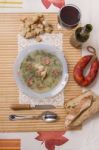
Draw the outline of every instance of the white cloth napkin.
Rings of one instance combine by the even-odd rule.
[[[45,105],[43,104],[47,105],[62,106],[64,105],[64,93],[63,91],[59,93],[59,94],[54,97],[46,99],[34,99],[29,97],[20,91],[19,92],[19,103],[24,104],[30,104],[31,106],[40,105]],[[58,49],[62,50],[62,36],[64,36],[60,33],[61,34],[46,34],[42,36],[43,42],[46,44],[50,44],[55,46],[59,48]],[[19,35],[18,36],[18,48],[19,52],[26,46],[28,46],[32,44],[33,46],[33,42],[35,45],[37,42],[33,39],[28,40]]]

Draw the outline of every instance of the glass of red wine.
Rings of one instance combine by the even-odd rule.
[[[70,4],[68,5],[67,5],[61,8],[61,9],[58,16],[58,20],[60,25],[67,28],[72,28],[76,27],[79,23],[81,18],[81,14],[80,10],[77,6]]]

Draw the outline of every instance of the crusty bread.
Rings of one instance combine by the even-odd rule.
[[[71,122],[69,125],[69,128],[73,128],[82,124],[84,121],[85,120],[93,115],[97,112],[99,111],[99,97],[95,96],[94,93],[90,92],[92,91],[88,91],[84,93],[77,97],[73,99],[68,101],[68,102],[65,103],[66,115],[67,117],[69,113],[70,115],[72,111],[73,113],[76,109],[77,105],[80,105],[80,103],[82,100],[82,99],[86,101],[86,100],[90,99],[92,102],[89,108],[88,108],[84,110],[81,111],[83,112],[79,112],[79,113],[75,115],[75,117]],[[75,106],[76,104],[76,108]]]
[[[74,104],[75,105],[79,104],[82,99],[90,96],[93,97],[93,93],[90,91],[86,91],[88,92],[85,92],[77,97],[74,98],[69,100],[66,102],[65,101],[65,106],[66,112],[69,111],[71,111],[73,105],[74,108]]]
[[[80,125],[86,120],[91,117],[98,112],[99,112],[99,96],[96,96],[96,98],[94,98],[94,100],[90,108],[88,109],[84,112],[73,122],[72,121],[71,127],[75,127]]]

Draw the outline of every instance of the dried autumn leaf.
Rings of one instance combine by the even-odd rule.
[[[60,138],[62,139],[58,139],[54,140],[55,145],[58,146],[65,144],[68,140],[67,138],[63,137]]]
[[[61,8],[65,5],[65,1],[63,0],[49,0],[52,4],[53,2],[53,5],[59,8]]]
[[[65,132],[63,131],[59,132],[38,132],[39,135],[36,137],[36,140],[41,141],[44,143],[45,143],[45,147],[49,150],[54,150],[55,148],[55,146],[59,146],[62,145],[68,141],[68,139],[63,136]]]
[[[46,8],[49,8],[51,4],[52,4],[57,7],[60,8],[62,8],[65,4],[65,0],[42,0],[42,2]]]
[[[35,138],[37,139],[37,138],[42,141],[43,141],[51,139],[58,139],[58,137],[62,136],[66,133],[64,132],[66,131],[54,132],[48,131],[50,132],[38,132],[39,136]],[[42,139],[43,139],[44,140],[42,140]]]
[[[43,5],[47,8],[49,8],[51,4],[48,0],[42,0]]]
[[[53,140],[49,140],[45,142],[45,147],[49,150],[55,150],[55,145]]]

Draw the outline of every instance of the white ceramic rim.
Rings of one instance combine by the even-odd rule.
[[[14,74],[14,77],[16,81],[16,83],[19,89],[25,94],[30,97],[43,99],[46,98],[53,97],[63,90],[68,81],[69,75],[68,76],[68,71],[67,62],[62,51],[59,49],[58,49],[54,46],[47,45],[43,44],[38,44],[34,45],[35,44],[28,46],[22,49],[22,50],[18,55],[15,62],[13,70]],[[39,93],[35,92],[31,89],[24,83],[19,75],[20,66],[23,60],[29,53],[39,49],[44,50],[57,56],[61,62],[63,66],[63,70],[62,77],[60,81],[56,87],[49,91],[44,93]],[[53,53],[53,49],[54,49],[54,53]]]

